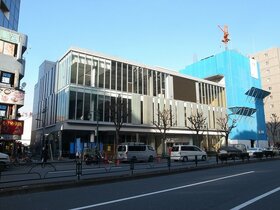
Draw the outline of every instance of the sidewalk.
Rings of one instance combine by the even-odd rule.
[[[149,170],[145,170],[134,172],[136,173],[131,172],[128,165],[123,165],[127,167],[125,170],[120,171],[120,173],[116,172],[102,173],[95,173],[99,176],[86,178],[87,175],[83,175],[79,178],[76,176],[72,176],[67,178],[59,179],[61,178],[53,179],[47,179],[42,182],[38,183],[34,182],[26,184],[23,183],[21,186],[12,186],[4,187],[0,188],[0,196],[6,196],[25,193],[39,192],[47,190],[52,190],[84,186],[115,182],[120,181],[124,181],[144,178],[156,176],[160,176],[178,173],[191,172],[189,171],[212,169],[210,168],[226,167],[239,164],[244,164],[253,163],[261,161],[266,161],[279,160],[279,157],[273,158],[258,160],[252,160],[243,162],[241,161],[229,162],[221,164],[221,163],[217,164],[214,162],[206,164],[200,164],[196,166],[193,164],[185,165],[181,165],[184,167],[170,167],[172,168],[164,167],[156,168]],[[104,170],[103,166],[99,168],[95,167],[90,168],[87,170],[98,170],[96,169]],[[59,164],[59,162],[54,161],[49,164]],[[73,160],[68,160],[67,163],[73,163]],[[113,166],[115,169],[117,169],[117,166]]]

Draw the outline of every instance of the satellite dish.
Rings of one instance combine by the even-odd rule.
[[[26,86],[26,82],[23,82],[21,85],[22,88],[25,88]]]

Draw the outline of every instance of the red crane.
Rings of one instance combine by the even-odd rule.
[[[229,38],[228,27],[227,25],[224,25],[223,29],[219,24],[218,26],[223,32],[224,33],[222,41],[225,45],[226,49],[227,47],[227,45],[230,40]]]

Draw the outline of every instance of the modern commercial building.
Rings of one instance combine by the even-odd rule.
[[[265,101],[265,105],[264,103],[265,111],[265,118],[266,122],[271,122],[271,115],[276,114],[279,118],[280,116],[280,61],[280,48],[275,47],[258,52],[255,53],[251,56],[259,62],[261,79],[262,79],[262,85],[263,89],[268,91],[272,93],[270,95]],[[280,143],[280,129],[275,133],[276,135],[274,139]],[[268,136],[270,141],[273,139],[270,132],[268,132]]]
[[[23,55],[27,47],[27,36],[16,31],[18,27],[18,23],[20,0],[1,0],[0,3],[0,71],[0,122],[1,126],[0,135],[0,152],[5,152],[13,155],[13,154],[17,153],[17,140],[20,140],[23,132],[23,128],[24,124],[22,120],[18,120],[18,109],[24,105],[24,97],[25,93],[20,82],[24,76],[25,70],[25,62]]]
[[[0,0],[0,26],[2,26],[2,27],[16,31],[18,30],[19,16],[20,6],[21,0]]]
[[[229,137],[230,143],[243,143],[250,147],[260,146],[261,147],[265,147],[268,145],[264,111],[263,99],[269,95],[269,91],[263,90],[261,86],[261,79],[258,65],[256,60],[243,55],[233,50],[227,50],[218,54],[211,56],[189,66],[179,72],[181,73],[194,76],[212,81],[216,81],[225,85],[226,91],[227,112],[231,119],[237,121],[237,127],[232,130]],[[207,94],[216,94],[214,90],[212,93],[208,93],[206,92],[202,93],[202,101],[204,100],[203,97]]]
[[[204,141],[198,146],[209,148],[219,140],[215,122],[215,116],[224,116],[226,111],[225,94],[225,88],[223,84],[196,78],[158,67],[149,66],[83,49],[71,48],[56,62],[45,61],[40,67],[38,82],[35,88],[35,97],[33,109],[33,114],[39,116],[33,122],[31,145],[36,149],[48,144],[54,156],[73,154],[79,148],[92,147],[96,145],[109,154],[117,143],[115,138],[116,126],[116,118],[121,125],[119,142],[142,142],[150,144],[156,148],[158,154],[165,152],[169,146],[175,143],[197,144],[194,139],[195,132],[189,129],[190,123],[187,118],[197,113],[197,111],[202,112],[207,119],[207,124],[203,133]],[[172,117],[172,127],[167,130],[167,137],[164,143],[159,131],[153,123],[159,121],[159,114],[164,110],[169,110]],[[209,96],[207,100],[201,101],[202,88],[209,91],[215,89],[217,94]]]

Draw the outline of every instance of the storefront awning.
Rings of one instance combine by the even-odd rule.
[[[254,87],[251,87],[245,94],[249,96],[254,97],[260,99],[262,99],[268,96],[270,93],[269,91],[265,91],[265,90]]]
[[[249,116],[253,115],[256,111],[256,109],[247,107],[230,107],[229,109],[232,113],[232,114],[245,116]]]

